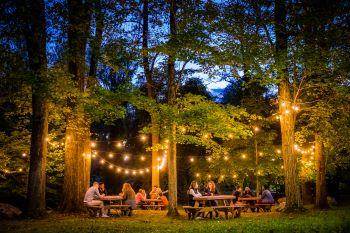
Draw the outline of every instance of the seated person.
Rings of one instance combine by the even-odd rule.
[[[242,193],[242,189],[241,186],[237,186],[236,190],[233,192],[233,194],[235,197],[234,201],[232,202],[236,203],[237,202],[239,197],[241,197]]]
[[[149,192],[150,198],[151,199],[157,199],[159,198],[159,194],[163,191],[156,185],[154,186],[153,187],[150,193]]]
[[[159,195],[161,200],[162,200],[162,205],[163,203],[164,207],[167,207],[168,205],[168,200],[166,196],[164,195],[163,195],[162,191]]]
[[[214,182],[213,181],[209,181],[205,190],[204,193],[205,196],[210,196],[219,195],[219,193]],[[206,202],[207,207],[208,206],[218,206],[218,201],[216,200],[210,200]],[[215,211],[216,218],[218,218],[218,213],[219,212]],[[211,219],[212,217],[212,212],[209,212],[210,216]]]
[[[245,187],[245,189],[243,193],[242,197],[253,197],[253,195],[249,187]]]
[[[261,201],[260,199],[258,203],[265,204],[274,204],[274,199],[270,191],[269,190],[268,186],[263,186],[263,191],[261,197]]]
[[[121,195],[123,198],[125,204],[130,205],[130,207],[126,212],[125,210],[125,215],[131,216],[132,214],[132,210],[136,209],[135,193],[130,184],[128,183],[124,183],[123,186]]]
[[[136,205],[140,205],[142,208],[143,203],[142,203],[146,198],[146,193],[144,189],[139,189],[138,193],[136,194],[135,199]]]
[[[200,197],[202,196],[200,192],[199,193],[198,184],[196,181],[192,181],[190,186],[187,192],[189,199],[189,204],[190,206],[194,206],[195,205],[195,201],[192,199],[195,197]]]
[[[93,182],[93,186],[88,189],[85,195],[84,199],[84,203],[89,206],[104,206],[103,201],[99,200],[99,199],[105,195],[102,194],[101,196],[98,189],[99,185],[99,183],[97,182]],[[101,217],[109,217],[106,213],[104,209],[102,208],[100,212]],[[97,218],[99,215],[99,213],[97,213]]]
[[[104,195],[102,194],[107,195],[107,191],[105,187],[105,184],[102,182],[99,183],[99,188],[98,188],[100,195]]]

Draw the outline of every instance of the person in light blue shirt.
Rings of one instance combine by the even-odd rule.
[[[268,186],[263,186],[263,191],[261,197],[261,202],[259,203],[266,204],[274,204],[274,199],[270,191],[269,190]]]

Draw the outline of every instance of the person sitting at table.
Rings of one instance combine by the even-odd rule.
[[[105,194],[103,195],[107,195],[107,190],[106,190],[104,182],[100,182],[99,184],[99,188],[98,188],[100,195]]]
[[[198,197],[202,197],[202,195],[199,191],[198,187],[198,183],[196,181],[192,181],[189,188],[187,192],[189,199],[189,205],[193,207],[195,204],[195,200],[194,202],[193,198]]]
[[[233,201],[235,204],[238,200],[240,196],[241,198],[242,192],[242,187],[241,186],[237,186],[235,192],[234,190],[233,194],[235,197],[235,199]]]
[[[142,209],[143,207],[143,202],[147,197],[146,198],[146,193],[144,189],[139,189],[139,190],[135,197],[135,201],[136,205],[139,205]]]
[[[166,196],[164,195],[163,195],[162,191],[159,195],[160,199],[162,201],[162,205],[164,206],[165,209],[168,205],[168,200]]]
[[[263,186],[263,191],[261,196],[261,200],[258,201],[258,203],[265,204],[274,204],[274,199],[270,191],[269,190],[268,186]]]
[[[84,203],[88,206],[102,206],[103,208],[104,204],[103,201],[99,200],[100,198],[104,196],[104,194],[100,195],[98,188],[99,187],[99,183],[97,182],[93,182],[93,184],[87,191],[84,197]],[[101,217],[109,217],[106,213],[104,209],[102,208],[100,211],[100,213],[97,213],[97,218],[100,214]]]
[[[156,185],[154,186],[153,187],[150,193],[149,192],[150,198],[151,199],[157,199],[159,198],[159,194],[163,191]]]
[[[130,184],[128,183],[124,183],[123,186],[121,195],[123,198],[125,204],[130,205],[129,209],[126,212],[125,210],[125,215],[131,216],[132,214],[132,210],[136,209],[135,193]]]
[[[245,189],[243,193],[242,197],[253,197],[253,195],[249,187],[245,187]]]
[[[214,182],[213,181],[209,181],[205,190],[204,193],[205,196],[210,196],[219,195],[219,193]],[[216,206],[218,205],[218,201],[216,200],[210,200],[206,202],[207,207],[208,206]],[[216,218],[218,218],[218,213],[219,212],[215,211]],[[209,212],[210,216],[211,219],[212,217],[212,212]]]

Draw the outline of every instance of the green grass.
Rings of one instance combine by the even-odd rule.
[[[90,232],[102,233],[107,232],[171,232],[268,232],[350,232],[350,210],[347,206],[326,211],[314,211],[310,210],[300,214],[284,214],[276,212],[266,213],[243,213],[241,218],[225,220],[224,219],[214,220],[187,220],[185,213],[181,211],[181,216],[177,219],[170,219],[165,216],[166,212],[162,211],[145,211],[141,210],[135,211],[135,215],[131,217],[115,217],[106,219],[98,218],[90,218],[84,215],[65,215],[54,213],[50,214],[48,218],[43,220],[30,220],[0,221],[0,232],[14,232],[18,233],[25,232],[75,232],[77,233]]]

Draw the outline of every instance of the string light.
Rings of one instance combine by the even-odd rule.
[[[194,163],[192,162],[194,162],[194,158],[192,156],[190,159],[190,162]]]
[[[92,148],[96,147],[96,143],[95,142],[91,142],[91,147],[94,147]]]
[[[22,157],[26,157],[27,156],[26,153],[22,153]]]
[[[246,159],[247,155],[246,157],[246,154],[242,154],[242,158],[245,159]]]
[[[121,168],[117,168],[117,172],[120,173],[122,169]]]
[[[49,140],[49,138],[47,137],[45,139],[47,143]]]
[[[123,146],[124,145],[120,142],[117,142],[116,146],[118,147],[116,148],[122,148]]]
[[[18,169],[20,173],[21,172],[24,170],[21,168]]]
[[[259,155],[262,156],[263,154],[263,152],[259,152]]]
[[[196,177],[199,177],[201,175],[198,173],[196,173]]]
[[[113,158],[115,156],[111,153],[109,153],[108,157],[111,158]]]
[[[289,109],[285,110],[285,114],[289,114],[291,112],[288,110]]]
[[[281,150],[279,149],[278,149],[275,151],[279,154],[281,154]]]
[[[65,137],[69,140],[71,137],[69,136]]]
[[[237,177],[236,173],[234,176],[233,174],[233,178],[237,178]]]
[[[227,161],[229,158],[228,156],[225,156],[224,159],[225,160]]]
[[[147,167],[146,170],[147,174],[149,171],[149,169]]]
[[[210,162],[213,160],[211,159],[213,158],[209,157],[206,159]]]
[[[299,106],[295,105],[293,105],[292,108],[294,111],[299,111],[300,110]]]
[[[130,160],[129,159],[129,155],[124,155],[124,161]]]
[[[111,169],[114,167],[111,163],[109,166],[110,170]]]
[[[144,135],[141,135],[141,141],[145,142],[147,139],[148,138]]]
[[[129,170],[125,170],[125,172],[124,170],[125,174],[129,174]]]
[[[212,175],[208,174],[208,178],[211,178],[211,176]]]
[[[133,173],[131,174],[136,175],[136,171],[135,170],[131,172]]]
[[[254,129],[255,132],[257,132],[261,129],[260,128],[255,126]]]
[[[231,140],[233,138],[233,134],[229,134],[228,136]]]
[[[143,156],[141,156],[140,159],[141,161],[145,161],[145,157]]]

